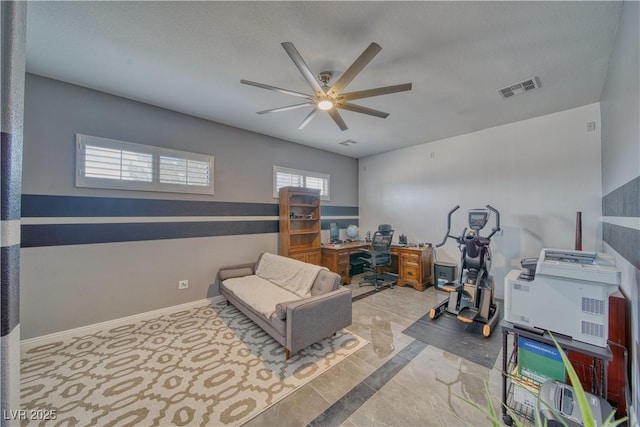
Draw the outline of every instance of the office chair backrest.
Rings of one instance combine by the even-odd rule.
[[[380,226],[378,231],[375,232],[372,240],[372,244],[371,249],[377,253],[390,251],[390,247],[394,231],[389,224],[382,224],[389,227],[385,229],[380,231]]]
[[[393,231],[391,224],[380,224],[378,227],[378,231],[383,232],[384,234],[384,232],[393,234],[394,229]]]

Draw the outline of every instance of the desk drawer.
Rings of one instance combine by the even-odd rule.
[[[417,265],[419,263],[420,259],[419,254],[415,253],[408,253],[404,252],[400,254],[400,261],[402,265],[409,263],[415,264]]]
[[[338,255],[338,265],[342,266],[343,265],[348,265],[350,262],[350,258],[348,250],[343,252],[340,252]]]
[[[401,270],[401,277],[402,279],[413,280],[420,280],[419,277],[419,267],[416,265],[409,265],[403,264]]]

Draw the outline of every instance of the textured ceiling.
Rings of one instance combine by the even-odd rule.
[[[27,71],[279,138],[358,158],[547,114],[599,101],[621,8],[621,2],[285,2],[30,2],[27,13]],[[383,49],[349,85],[347,91],[412,82],[412,91],[358,100],[357,104],[391,113],[385,120],[344,110],[341,114],[349,128],[342,132],[325,112],[319,115],[302,130],[296,129],[311,107],[258,116],[257,111],[299,103],[300,98],[240,84],[240,78],[307,93],[313,93],[280,44],[287,40],[294,44],[315,74],[328,69],[336,76],[345,70],[372,41],[378,43]],[[540,79],[541,89],[503,101],[497,89],[536,76]],[[348,139],[358,143],[348,147],[338,144]]]

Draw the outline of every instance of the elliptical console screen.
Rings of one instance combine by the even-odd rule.
[[[488,221],[489,213],[486,211],[469,211],[469,217],[468,221],[469,223],[469,227],[474,230],[479,230],[483,228]]]

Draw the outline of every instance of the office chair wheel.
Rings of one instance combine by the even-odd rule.
[[[489,324],[485,324],[483,327],[483,335],[484,337],[488,337],[490,336],[492,331],[491,332],[491,327]]]

